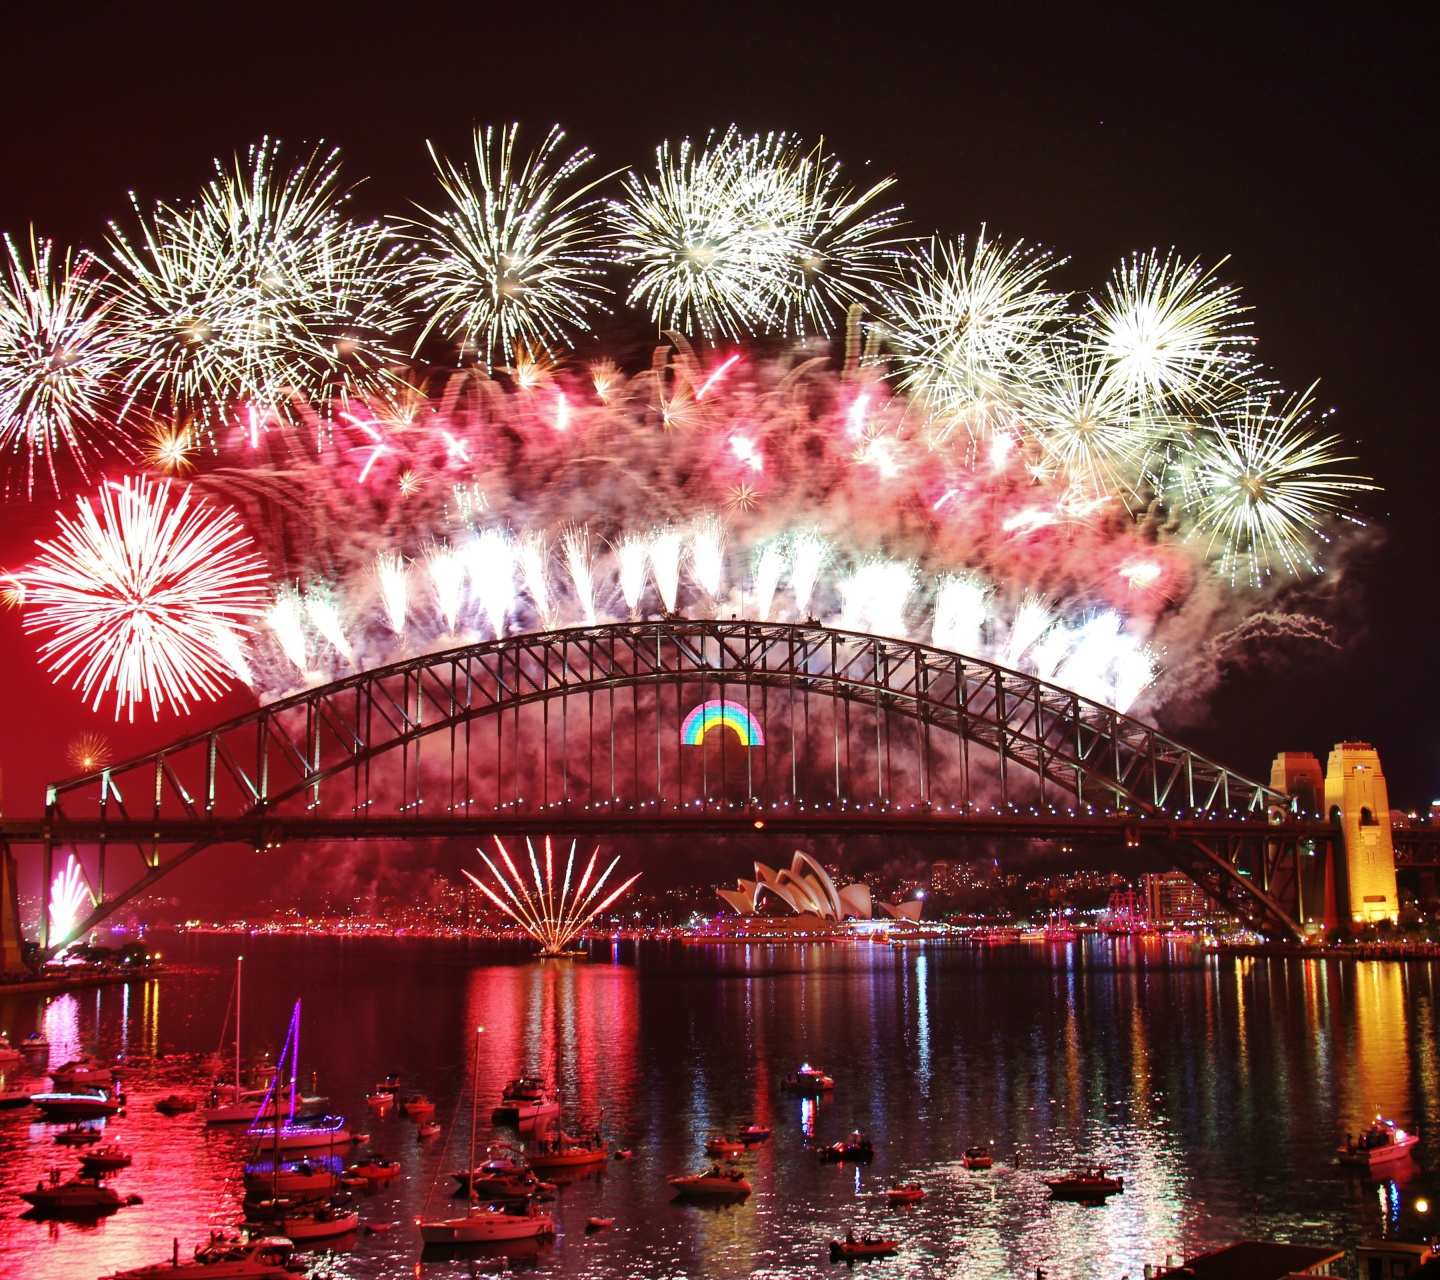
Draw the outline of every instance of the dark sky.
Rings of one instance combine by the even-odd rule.
[[[518,120],[539,131],[557,120],[612,167],[645,161],[658,141],[728,124],[821,136],[849,164],[895,174],[913,229],[958,234],[985,222],[1001,236],[1041,242],[1073,257],[1069,285],[1097,286],[1125,252],[1159,246],[1218,260],[1254,306],[1261,357],[1291,389],[1321,378],[1320,396],[1384,489],[1364,504],[1378,543],[1345,578],[1340,654],[1300,650],[1264,670],[1234,673],[1205,723],[1184,728],[1183,740],[1257,777],[1278,749],[1324,751],[1343,738],[1378,745],[1396,804],[1415,805],[1440,794],[1440,682],[1436,664],[1437,439],[1435,42],[1430,31],[1378,6],[1336,18],[1325,7],[1235,6],[1222,15],[1185,4],[1112,11],[1090,4],[665,5],[311,4],[285,4],[50,4],[7,7],[0,98],[0,229],[93,246],[134,189],[144,199],[189,196],[210,173],[210,163],[269,133],[295,144],[322,139],[340,145],[369,210],[398,211],[431,191],[426,139],[459,153],[473,125]],[[66,775],[65,747],[83,727],[104,729],[123,753],[149,748],[243,708],[245,698],[122,730],[82,713],[77,693],[50,687],[12,613],[0,616],[6,716],[0,755],[8,814],[38,812],[44,779]],[[0,564],[17,562],[53,520],[52,500],[0,512]]]

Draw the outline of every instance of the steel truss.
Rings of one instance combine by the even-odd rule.
[[[49,786],[44,821],[3,824],[3,837],[42,844],[47,894],[56,846],[81,842],[97,849],[96,907],[80,928],[86,931],[199,850],[233,840],[260,850],[284,840],[480,835],[500,829],[653,830],[671,823],[689,830],[784,824],[803,830],[936,829],[962,834],[1025,819],[1030,837],[1067,840],[1096,823],[1158,842],[1219,901],[1280,932],[1296,932],[1294,846],[1309,830],[1290,816],[1287,797],[1197,754],[1142,722],[1024,673],[922,645],[812,625],[671,618],[516,636],[402,661],[288,697],[154,753]],[[718,747],[679,748],[678,721],[688,706],[720,695],[743,705],[766,725],[767,745],[743,750],[717,733]],[[106,898],[104,861],[111,844],[139,849],[140,880]]]

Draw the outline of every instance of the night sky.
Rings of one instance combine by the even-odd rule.
[[[1317,646],[1251,656],[1255,665],[1233,671],[1205,722],[1171,726],[1182,740],[1255,777],[1279,749],[1325,752],[1343,738],[1378,746],[1396,805],[1417,806],[1440,794],[1440,682],[1436,662],[1437,440],[1435,43],[1430,32],[1377,9],[1336,20],[1319,7],[1207,16],[1191,6],[1154,6],[1102,18],[1094,5],[588,5],[576,12],[549,5],[283,5],[47,4],[7,8],[0,96],[0,230],[23,236],[29,224],[61,244],[100,245],[107,218],[125,216],[132,188],[142,200],[187,198],[211,175],[211,162],[263,137],[340,145],[363,211],[400,213],[433,191],[426,140],[459,155],[473,125],[522,121],[533,138],[558,121],[608,169],[648,161],[657,142],[729,124],[821,136],[854,176],[895,174],[912,231],[1020,236],[1072,256],[1062,284],[1097,287],[1127,251],[1170,246],[1210,262],[1231,255],[1221,275],[1243,286],[1264,362],[1291,391],[1320,378],[1319,399],[1385,492],[1366,496],[1367,541],[1336,585],[1337,652]],[[65,746],[84,728],[106,731],[121,756],[148,749],[246,708],[248,695],[126,728],[82,709],[78,693],[51,686],[12,612],[0,616],[6,716],[0,748],[6,814],[38,813],[46,780],[66,775]],[[20,563],[53,521],[53,497],[11,502],[0,517],[0,565]]]

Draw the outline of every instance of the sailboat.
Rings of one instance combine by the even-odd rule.
[[[301,1118],[296,1116],[299,1035],[301,1002],[296,1000],[290,1025],[274,1076],[248,1130],[249,1135],[256,1140],[257,1153],[268,1147],[276,1154],[280,1151],[349,1145],[351,1138],[344,1117],[330,1114]],[[284,1120],[276,1115],[271,1105],[289,1096]],[[283,1092],[277,1096],[288,1060],[289,1067],[288,1095]]]
[[[434,1181],[418,1224],[423,1243],[427,1245],[483,1243],[549,1237],[555,1234],[555,1221],[549,1214],[538,1211],[530,1199],[508,1209],[479,1204],[473,1180],[470,1186],[470,1202],[466,1214],[456,1216],[429,1216],[429,1205],[435,1186]],[[484,1031],[477,1027],[472,1089],[469,1168],[474,1169],[478,1101],[480,1036]]]

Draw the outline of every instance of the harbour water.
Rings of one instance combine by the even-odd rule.
[[[244,1050],[247,1060],[279,1052],[293,1000],[302,999],[301,1069],[371,1141],[357,1150],[400,1158],[403,1176],[358,1197],[362,1221],[394,1223],[389,1232],[348,1236],[316,1258],[316,1274],[332,1277],[465,1276],[511,1270],[574,1277],[804,1277],[830,1271],[826,1242],[852,1225],[898,1237],[899,1256],[867,1266],[875,1276],[1091,1278],[1140,1277],[1144,1266],[1248,1237],[1352,1246],[1365,1236],[1430,1234],[1430,1176],[1440,1145],[1426,1122],[1440,1114],[1436,973],[1429,965],[1209,957],[1152,941],[988,947],[592,945],[587,961],[538,961],[511,950],[435,940],[188,936],[157,940],[171,971],[162,978],[54,997],[0,998],[0,1027],[17,1039],[44,1024],[55,1064],[83,1049],[126,1059],[128,1108],[106,1131],[136,1158],[113,1184],[145,1201],[92,1224],[27,1221],[17,1194],[75,1158],[29,1110],[0,1112],[0,1275],[28,1280],[79,1280],[169,1257],[174,1236],[186,1253],[212,1228],[240,1220],[242,1131],[205,1129],[194,1114],[165,1118],[152,1104],[166,1093],[203,1084],[197,1056],[217,1050],[238,951],[245,951]],[[448,1175],[468,1157],[469,1063],[480,1024],[481,1145],[514,1136],[485,1123],[505,1079],[530,1070],[559,1082],[570,1115],[603,1121],[612,1142],[635,1156],[558,1188],[556,1240],[531,1256],[423,1255],[414,1223],[439,1172],[433,1205],[452,1204]],[[717,1208],[674,1203],[666,1178],[705,1167],[705,1136],[757,1121],[775,1133],[740,1162],[756,1190],[744,1204]],[[1419,1156],[1378,1181],[1335,1165],[1334,1150],[1378,1111],[1422,1129]],[[1125,1177],[1125,1191],[1100,1208],[1052,1201],[1041,1179],[1080,1161],[1103,1161]],[[364,1094],[390,1071],[437,1101],[442,1135],[423,1143],[410,1120],[368,1111]],[[823,1165],[811,1150],[861,1128],[878,1147],[871,1166]],[[816,1103],[780,1092],[780,1078],[808,1060],[836,1077],[834,1094]],[[915,1207],[888,1208],[882,1191],[894,1178],[921,1180],[928,1195]],[[995,1168],[967,1172],[962,1149],[992,1142]],[[614,1218],[612,1229],[586,1236],[589,1216]]]

